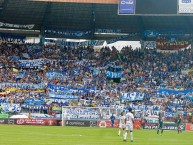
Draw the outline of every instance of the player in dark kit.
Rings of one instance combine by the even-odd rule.
[[[180,126],[182,122],[182,117],[181,119],[180,113],[177,118],[177,121],[176,122],[178,134],[181,133],[182,133],[181,127]]]
[[[162,111],[160,111],[158,117],[158,122],[157,133],[159,136],[159,130],[161,130],[161,136],[163,133],[163,124],[164,116],[164,112]]]
[[[110,116],[111,122],[111,127],[115,127],[114,126],[115,117],[113,113],[111,117]]]

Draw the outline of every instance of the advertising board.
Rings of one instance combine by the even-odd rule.
[[[0,119],[0,124],[8,124],[8,119]]]
[[[56,126],[57,125],[57,121],[54,119],[17,119],[16,122],[17,125],[39,125],[52,126]]]
[[[97,121],[93,121],[83,120],[65,120],[65,126],[72,126],[87,127],[96,127],[97,125]]]
[[[98,123],[98,127],[103,128],[111,128],[112,126],[111,125],[111,121],[109,120],[99,120]],[[115,121],[114,124],[114,128],[118,128],[119,126],[118,121]]]
[[[186,131],[193,131],[193,124],[189,123],[187,123],[186,126]]]

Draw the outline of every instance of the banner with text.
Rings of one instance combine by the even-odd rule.
[[[45,34],[47,35],[51,35],[63,37],[73,38],[88,37],[92,35],[92,31],[88,30],[72,31],[74,30],[45,30]]]
[[[23,67],[43,67],[44,61],[44,59],[34,59],[32,60],[20,60],[19,63],[20,61],[20,66]]]
[[[121,102],[130,101],[142,101],[144,98],[144,93],[135,92],[131,93],[127,93],[121,92]]]
[[[16,124],[19,125],[37,125],[52,126],[57,126],[57,121],[54,119],[17,119]]]
[[[60,79],[64,77],[65,75],[66,77],[66,74],[58,71],[50,71],[46,72],[46,75],[47,79]]]
[[[0,87],[3,88],[1,87],[11,88],[24,89],[24,90],[29,89],[34,89],[32,90],[39,89],[44,89],[45,88],[45,84],[44,83],[34,84],[30,83],[32,84],[24,83],[0,83]]]
[[[126,15],[131,14],[135,14],[135,0],[120,0],[119,3],[119,14],[122,15],[120,14],[124,15],[122,14],[128,14]]]
[[[65,94],[61,95],[49,93],[49,97],[52,98],[56,98],[70,100],[78,100],[78,96],[73,95],[69,95]]]
[[[93,121],[83,120],[65,120],[64,124],[65,122],[65,126],[72,126],[87,127],[97,127],[97,121]]]
[[[14,24],[8,23],[0,22],[0,27],[12,28],[21,29],[29,29],[29,30],[34,28],[35,24],[21,25],[23,24]]]
[[[15,43],[25,43],[25,38],[27,37],[24,36],[12,34],[2,33],[0,33],[0,42],[4,42]]]
[[[186,126],[186,130],[189,131],[193,131],[193,124],[187,123]]]
[[[74,92],[83,93],[84,91],[84,93],[88,92],[92,92],[95,91],[95,90],[91,88],[92,89],[84,89],[84,86],[80,85],[82,84],[77,84],[75,85],[80,87],[79,88],[75,88],[66,86],[51,84],[48,84],[48,89],[49,93],[60,94],[58,95],[67,94],[72,94]]]
[[[3,103],[1,104],[2,110],[3,113],[14,112],[20,112],[21,110],[21,108],[19,104],[13,104],[7,103]]]
[[[104,44],[104,40],[93,40],[81,42],[77,42],[63,41],[59,40],[55,41],[48,40],[51,41],[53,43],[55,43],[59,46],[75,46],[73,47],[77,46],[81,47],[86,46],[102,46]],[[46,40],[47,42],[49,41],[47,40]]]
[[[106,77],[111,78],[121,78],[121,77],[123,73],[122,71],[120,72],[116,72],[106,71]]]

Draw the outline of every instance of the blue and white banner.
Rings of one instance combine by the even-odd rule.
[[[142,105],[138,104],[140,105],[136,104],[138,105],[131,103],[130,102],[129,106],[125,106],[125,109],[129,108],[133,108],[135,110],[145,111],[146,109],[146,111],[149,110],[156,111],[160,110],[161,106],[159,105]]]
[[[183,14],[192,14],[193,12],[193,0],[179,0],[179,8],[178,13]]]
[[[106,77],[111,78],[121,78],[123,73],[123,71],[121,70],[123,70],[122,66],[117,66],[113,61],[112,63],[107,65],[106,68],[106,72],[105,70]]]
[[[47,85],[49,93],[60,94],[67,94],[71,93],[68,87],[59,85],[49,84]]]
[[[135,0],[119,0],[119,14],[135,14]]]
[[[130,109],[131,107],[134,111],[135,117],[137,118],[146,117],[155,116],[153,117],[158,117],[158,115],[160,111],[161,106],[151,105],[152,106],[148,105],[134,105],[134,108],[133,106],[129,106]],[[167,118],[171,118],[175,117],[176,113],[177,112],[172,112],[164,111],[164,116]],[[124,110],[127,110],[127,108],[124,108]],[[183,114],[187,114],[185,111]]]
[[[165,112],[165,117],[168,118],[173,118],[174,117],[176,113],[172,112]]]
[[[77,100],[78,98],[78,96],[72,95],[65,95],[67,94],[60,95],[49,93],[49,97],[51,98],[55,98],[56,100],[56,98],[60,99],[71,100]]]
[[[44,63],[44,59],[34,59],[32,60],[19,60],[21,68],[22,67],[43,67]]]
[[[40,106],[45,104],[44,100],[40,99],[28,98],[30,99],[25,99],[24,102],[25,105],[34,106]]]
[[[55,118],[55,116],[46,114],[32,113],[31,112],[32,118],[39,119],[46,119]],[[22,113],[22,115],[24,115],[28,116],[30,114],[28,113]],[[44,110],[44,107],[43,108]]]
[[[27,37],[18,35],[4,33],[0,33],[0,41],[4,42],[15,43],[25,43],[25,38]]]
[[[144,93],[135,92],[131,93],[125,93],[121,92],[121,102],[128,101],[142,101],[144,98]]]
[[[60,79],[64,77],[65,75],[66,77],[66,74],[61,72],[55,71],[49,71],[45,73],[47,74],[46,75],[47,79]]]
[[[122,71],[120,72],[116,72],[106,71],[106,77],[111,78],[121,78],[123,73]]]
[[[1,105],[2,109],[2,113],[9,113],[10,112],[11,113],[16,112],[20,112],[21,110],[21,108],[19,104],[14,104],[6,103],[2,103]]]
[[[101,116],[105,115],[100,113],[100,109],[98,108],[92,108],[88,107],[90,108],[66,108],[63,110],[63,114],[64,118],[69,119],[86,119],[84,120],[89,119],[101,119]]]
[[[189,33],[188,31],[174,30],[159,30],[161,31],[153,30],[145,30],[143,34],[144,34],[144,37],[158,37],[156,36],[167,37],[165,36],[173,38],[182,36],[186,36],[187,35],[188,37]]]
[[[78,99],[68,99],[54,98],[48,98],[50,99],[46,99],[46,105],[48,106],[52,104],[53,102],[56,103],[61,103],[61,102],[66,104],[66,106],[69,102],[74,101],[72,102],[77,102],[78,104]]]
[[[4,87],[9,88],[10,88],[25,89],[23,90],[27,89],[44,89],[45,88],[45,84],[44,83],[36,84],[21,83],[0,83],[0,88]]]
[[[92,35],[92,31],[88,30],[75,31],[67,30],[45,30],[45,34],[48,35],[53,35],[63,37],[73,38],[88,37]]]
[[[176,95],[180,94],[181,95],[187,95],[189,93],[193,93],[193,90],[175,90],[163,89],[159,89],[161,90],[157,90],[157,93],[164,95],[168,95],[172,94]]]
[[[48,84],[48,87],[47,85],[49,93],[53,94],[57,94],[61,95],[68,94],[68,95],[73,93],[74,92],[82,93],[85,92],[83,93],[90,91],[90,92],[93,91],[92,89],[88,90],[89,89],[85,89],[81,87],[82,88],[70,88],[66,86],[56,85],[52,84]],[[77,84],[76,84],[77,86],[79,85]]]

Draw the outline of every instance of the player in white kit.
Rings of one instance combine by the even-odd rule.
[[[133,109],[129,108],[129,112],[127,113],[125,117],[127,118],[125,118],[126,130],[124,136],[124,141],[127,141],[127,136],[129,130],[130,132],[130,139],[132,143],[133,141],[133,129],[134,119],[134,115],[132,114],[132,110]]]
[[[121,130],[123,130],[123,134],[124,136],[125,123],[125,119],[124,112],[121,112],[121,115],[119,117],[119,125],[118,136],[120,136],[121,132]]]

